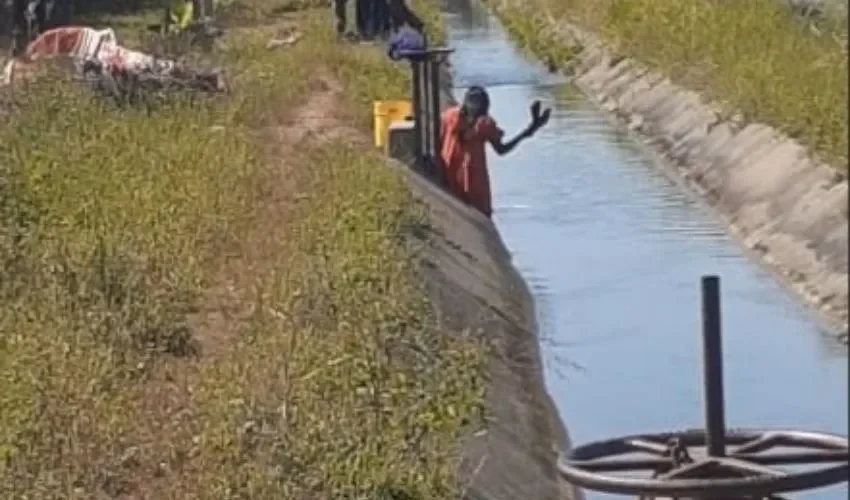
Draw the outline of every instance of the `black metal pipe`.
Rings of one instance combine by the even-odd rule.
[[[421,63],[417,61],[411,61],[412,83],[412,101],[414,125],[414,152],[417,163],[421,160],[423,153],[421,130],[422,130],[422,113],[421,90]]]
[[[432,119],[431,123],[432,151],[432,155],[435,162],[439,155],[440,151],[440,146],[439,142],[440,138],[441,115],[440,110],[440,62],[438,57],[434,57],[430,62],[431,68],[431,81],[430,85],[431,97],[430,101],[431,107],[431,115]]]
[[[704,387],[705,391],[704,398],[707,454],[712,457],[725,457],[725,420],[721,324],[720,288],[719,277],[715,276],[703,276],[701,281],[702,291],[703,351]]]
[[[423,139],[423,147],[422,154],[429,158],[432,150],[432,143],[430,135],[431,126],[430,128],[431,118],[430,113],[431,107],[429,86],[431,78],[431,66],[427,54],[421,64],[422,68],[420,89],[422,102],[421,111],[422,109],[422,127],[419,132]]]
[[[429,77],[430,41],[427,35],[423,33],[424,53],[421,61],[422,71],[421,69],[420,98],[422,102],[421,111],[423,116],[419,133],[422,138],[423,144],[419,159],[423,163],[423,167],[427,168],[427,161],[430,153],[431,147],[428,135],[429,129],[429,114],[430,106],[428,101],[429,95],[428,86],[430,79]]]

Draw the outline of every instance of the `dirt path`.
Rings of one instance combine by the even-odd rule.
[[[247,222],[237,244],[221,257],[217,279],[201,298],[199,310],[190,317],[189,324],[193,337],[199,344],[199,357],[191,360],[169,360],[141,387],[137,397],[140,412],[156,417],[162,424],[161,432],[144,437],[146,441],[124,453],[132,463],[114,497],[129,499],[149,499],[162,498],[177,491],[193,491],[190,482],[196,474],[169,474],[162,471],[163,464],[158,462],[159,452],[176,448],[173,441],[190,443],[194,440],[191,415],[196,411],[193,401],[193,388],[199,386],[204,366],[213,365],[233,347],[240,331],[249,321],[258,297],[257,284],[279,264],[280,238],[286,238],[303,186],[298,182],[297,169],[303,168],[303,152],[308,141],[343,141],[350,144],[369,144],[363,134],[345,123],[339,111],[342,87],[323,72],[311,87],[316,90],[301,107],[291,112],[283,110],[290,118],[264,131],[268,138],[268,157],[278,159],[266,170],[264,178],[259,179],[262,200],[253,200],[259,208]]]
[[[254,302],[251,296],[253,284],[269,271],[275,262],[279,239],[284,237],[295,206],[301,196],[297,180],[297,168],[303,167],[303,153],[307,142],[334,142],[366,147],[368,142],[364,134],[345,122],[340,112],[343,87],[325,71],[319,71],[310,87],[315,89],[304,105],[292,112],[283,110],[290,117],[278,125],[264,131],[268,136],[270,156],[277,158],[276,168],[268,170],[269,177],[263,180],[263,203],[238,247],[222,258],[220,282],[206,293],[202,308],[191,320],[194,335],[200,343],[202,356],[215,356],[224,350],[244,319],[251,313],[249,305]]]

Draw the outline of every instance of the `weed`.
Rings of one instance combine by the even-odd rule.
[[[522,48],[526,49],[546,63],[550,69],[558,69],[567,72],[577,60],[576,58],[579,48],[573,45],[560,43],[557,35],[548,24],[548,19],[540,15],[528,15],[521,11],[521,7],[505,7],[499,9],[504,27]]]
[[[357,137],[366,135],[371,100],[407,94],[405,67],[390,65],[379,51],[336,43],[325,10],[297,11],[288,1],[245,4],[240,12],[278,8],[287,18],[234,26],[219,57],[235,70],[234,95],[213,100],[168,99],[155,109],[119,108],[58,80],[31,88],[0,130],[0,200],[0,308],[0,495],[4,498],[85,498],[129,495],[156,498],[456,498],[457,441],[479,415],[482,357],[479,348],[438,331],[417,268],[399,235],[422,219],[402,182]],[[292,49],[268,50],[264,44],[285,26],[296,25],[306,37]],[[329,80],[341,88],[326,90],[324,100],[310,99]]]
[[[520,7],[503,11],[508,25],[523,33],[522,37],[534,39],[537,46],[552,45],[538,37],[530,20],[523,18],[531,7],[559,19],[571,20],[600,35],[618,53],[626,54],[668,74],[677,81],[741,112],[746,119],[767,123],[801,140],[836,165],[847,166],[848,85],[846,29],[815,31],[794,17],[793,13],[776,0],[754,0],[743,2],[719,2],[708,0],[605,0],[590,2],[578,0],[535,0]]]

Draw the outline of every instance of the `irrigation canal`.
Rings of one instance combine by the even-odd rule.
[[[519,52],[490,14],[466,1],[456,1],[444,12],[451,45],[456,50],[451,59],[458,99],[469,85],[484,85],[490,92],[494,117],[510,136],[528,123],[528,105],[536,98],[554,109],[550,125],[507,157],[490,156],[496,223],[534,295],[546,368],[546,383],[575,444],[621,435],[702,426],[702,405],[699,276],[716,272],[722,278],[728,426],[797,428],[846,434],[848,426],[847,349],[821,332],[818,322],[765,272],[747,258],[709,211],[665,176],[641,147],[576,90]],[[795,497],[810,500],[844,500],[849,495],[844,485]]]

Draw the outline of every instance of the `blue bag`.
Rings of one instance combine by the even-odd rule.
[[[410,27],[406,26],[400,29],[396,34],[392,36],[388,43],[388,49],[387,51],[388,57],[394,61],[398,61],[403,59],[414,60],[421,59],[426,48],[426,42],[423,35]]]

